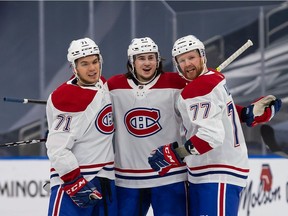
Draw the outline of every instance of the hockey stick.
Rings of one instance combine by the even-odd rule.
[[[42,138],[44,139],[36,139],[23,141],[19,141],[7,143],[0,144],[0,147],[12,147],[24,145],[30,144],[34,144],[42,142],[46,142],[46,139]]]
[[[246,50],[251,46],[253,45],[253,42],[250,40],[249,40],[237,50],[227,59],[219,65],[216,69],[219,73],[220,72],[225,68],[239,56]],[[183,147],[179,147],[175,149],[177,153],[178,153],[181,158],[183,158],[189,155],[189,154],[185,148]]]
[[[219,65],[216,69],[216,71],[220,72],[225,68],[239,56],[246,50],[251,46],[253,45],[253,44],[251,40],[249,40],[237,50],[227,59]],[[187,156],[191,154],[186,150],[184,146],[179,146],[179,147],[175,149],[175,150],[180,157],[180,158],[184,158]],[[158,172],[161,176],[166,174],[173,166],[169,166],[164,168]]]
[[[25,99],[24,97],[24,99],[20,99],[14,98],[4,97],[3,100],[7,102],[14,102],[26,104],[29,103],[42,104],[46,104],[46,101],[42,100],[29,99]]]
[[[266,145],[271,151],[273,153],[283,157],[288,158],[288,153],[283,150],[277,143],[275,136],[275,134],[274,129],[270,126],[265,124],[260,127],[260,132],[263,140]]]
[[[221,71],[225,68],[240,55],[247,49],[254,44],[253,43],[250,39],[236,51],[227,59],[215,69],[220,72]]]

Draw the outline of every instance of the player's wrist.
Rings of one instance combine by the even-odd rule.
[[[240,117],[242,122],[245,122],[247,126],[252,127],[253,125],[254,120],[254,116],[253,112],[254,104],[252,104],[248,106],[243,108],[241,112],[241,116]]]
[[[185,148],[188,153],[192,155],[198,155],[200,154],[197,150],[193,144],[190,139],[186,141],[184,145]]]

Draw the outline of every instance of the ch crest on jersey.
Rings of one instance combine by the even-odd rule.
[[[138,108],[137,108],[130,110],[125,114],[124,119],[124,123],[126,127],[126,128],[130,134],[136,137],[145,137],[150,136],[160,131],[162,128],[159,122],[160,118],[160,111],[157,109],[140,108],[142,107]]]
[[[114,125],[112,111],[112,105],[110,104],[108,104],[100,111],[95,121],[95,125],[96,127],[101,133],[106,134],[110,134],[114,132]]]

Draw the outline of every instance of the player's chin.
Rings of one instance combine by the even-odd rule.
[[[142,78],[147,81],[151,80],[154,76],[154,73],[145,73],[147,74],[143,74]]]
[[[93,76],[89,76],[88,78],[89,82],[93,83],[98,82],[100,77],[99,76],[98,74],[97,74]]]
[[[89,79],[83,80],[86,85],[92,85],[96,84],[99,80],[98,77],[97,79]]]
[[[190,72],[186,72],[184,76],[185,76],[186,79],[193,80],[196,78],[196,73]]]

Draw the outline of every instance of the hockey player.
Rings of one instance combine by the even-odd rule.
[[[48,98],[46,110],[49,132],[46,144],[47,152],[51,165],[51,191],[48,216],[65,215],[81,216],[96,215],[117,215],[117,207],[115,186],[114,157],[112,142],[112,138],[114,130],[114,125],[112,119],[112,107],[106,81],[101,75],[102,67],[102,58],[98,47],[93,40],[85,38],[72,41],[68,50],[67,59],[72,65],[74,76],[68,81],[59,86]]]
[[[166,176],[159,176],[148,164],[147,158],[150,154],[151,150],[157,148],[166,143],[172,142],[176,140],[181,144],[180,127],[180,118],[176,113],[174,107],[180,91],[187,82],[176,73],[162,72],[162,63],[158,47],[150,37],[134,38],[128,48],[128,60],[127,65],[128,73],[114,76],[108,80],[108,85],[112,101],[115,125],[115,162],[116,184],[119,216],[136,215],[146,215],[151,204],[155,216],[169,215],[186,216],[186,185],[187,175],[185,166],[172,168]]]
[[[154,170],[163,174],[176,166],[182,166],[184,157],[187,165],[189,185],[189,207],[191,216],[208,215],[217,215],[222,216],[226,215],[237,216],[240,193],[245,186],[249,171],[247,150],[240,122],[232,96],[227,87],[224,75],[212,69],[207,69],[206,65],[207,61],[205,54],[205,49],[202,42],[192,35],[189,35],[177,40],[174,44],[172,51],[173,61],[179,73],[187,80],[191,81],[183,90],[177,102],[177,107],[182,119],[186,133],[186,141],[184,146],[179,146],[177,141],[158,148],[152,152],[152,156],[148,159],[151,166]],[[260,99],[247,107],[238,107],[241,120],[249,126],[253,126],[259,123],[269,121],[275,113],[279,111],[281,106],[281,100],[271,95]]]

